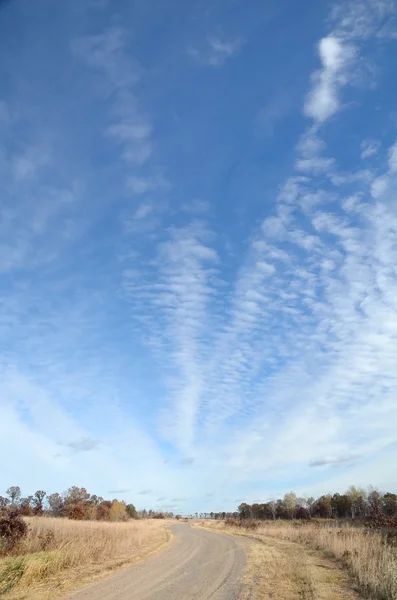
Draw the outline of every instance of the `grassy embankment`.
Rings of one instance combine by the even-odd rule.
[[[58,518],[35,517],[26,519],[30,528],[28,536],[17,550],[10,556],[0,557],[0,597],[10,600],[49,600],[79,585],[100,579],[113,570],[122,566],[136,562],[165,545],[169,537],[165,520],[149,520],[120,522],[74,521]]]
[[[397,600],[397,548],[387,543],[382,535],[375,531],[368,531],[359,527],[343,527],[286,521],[262,522],[256,530],[246,530],[239,527],[228,526],[223,523],[211,521],[205,525],[219,530],[255,538],[261,542],[250,547],[248,561],[248,579],[255,590],[255,599],[270,598],[275,600],[312,599],[346,600],[359,597],[369,598],[373,600]]]

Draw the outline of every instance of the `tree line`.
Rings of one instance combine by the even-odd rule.
[[[382,492],[371,486],[367,489],[354,486],[350,486],[346,492],[342,494],[338,493],[322,495],[318,498],[310,497],[299,497],[293,492],[286,493],[282,498],[275,498],[263,503],[241,503],[235,513],[210,513],[211,518],[222,519],[230,517],[234,518],[264,520],[287,519],[309,519],[313,518],[358,519],[373,517],[388,519],[397,519],[397,494],[389,492]]]
[[[282,498],[275,498],[263,503],[241,503],[235,512],[218,512],[194,513],[190,517],[218,519],[232,518],[261,520],[326,518],[345,519],[358,519],[373,516],[386,519],[397,519],[397,494],[390,492],[382,492],[371,486],[365,488],[350,486],[345,493],[324,494],[319,497],[299,497],[293,492],[286,493]],[[109,500],[88,492],[84,487],[73,486],[62,493],[57,492],[49,494],[42,490],[36,491],[34,495],[23,497],[19,486],[11,486],[6,492],[6,497],[0,496],[0,513],[13,511],[22,516],[46,515],[56,517],[65,517],[77,520],[121,521],[129,519],[150,518],[158,519],[176,517],[172,512],[160,512],[149,509],[137,510],[134,505],[117,499]]]
[[[300,497],[292,491],[286,494],[281,498],[273,498],[263,503],[241,503],[235,512],[217,512],[193,513],[190,517],[224,520],[229,518],[238,519],[272,520],[305,519],[319,518],[330,519],[353,519],[366,518],[370,516],[387,519],[397,519],[397,494],[390,492],[381,492],[372,486],[366,488],[350,486],[346,492],[342,494],[338,493],[321,495],[320,497]]]
[[[23,497],[19,486],[12,486],[6,490],[6,497],[0,496],[0,514],[6,512],[14,512],[21,516],[40,516],[44,515],[56,517],[65,517],[76,520],[123,521],[130,519],[149,518],[165,519],[174,517],[173,513],[148,510],[137,510],[134,505],[117,499],[107,500],[100,496],[90,493],[83,487],[72,486],[61,494],[57,492],[49,494],[42,490],[36,491],[34,495]]]

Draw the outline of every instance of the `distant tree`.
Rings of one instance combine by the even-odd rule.
[[[239,514],[241,519],[245,519],[250,517],[252,513],[252,510],[250,505],[246,503],[241,503],[238,507]]]
[[[113,521],[118,521],[125,520],[127,519],[127,515],[126,506],[125,502],[114,499],[111,506],[110,511],[110,520]]]
[[[350,497],[346,494],[342,495],[336,492],[332,497],[331,501],[332,513],[333,516],[339,518],[347,518],[351,513],[351,501]]]
[[[64,494],[65,499],[65,503],[70,504],[85,502],[90,498],[90,495],[84,487],[80,488],[76,486],[73,486],[67,490]]]
[[[350,500],[351,504],[351,516],[354,520],[355,517],[364,516],[365,510],[365,503],[367,494],[365,490],[361,488],[358,488],[352,485],[349,488],[346,493]]]
[[[312,516],[313,509],[315,502],[315,498],[313,497],[308,497],[306,500],[307,505],[307,509],[309,512],[310,516]]]
[[[19,508],[20,506],[20,514],[23,516],[31,516],[33,515],[33,511],[32,504],[33,496],[28,496],[28,497],[20,499]]]
[[[375,512],[378,513],[382,511],[383,499],[382,495],[376,488],[370,487],[368,491],[367,500],[368,509],[368,513],[371,514]]]
[[[94,494],[90,496],[88,501],[95,506],[98,506],[103,500],[103,498]]]
[[[2,496],[0,496],[0,513],[4,512],[7,508],[8,504],[9,506],[10,501],[9,499]]]
[[[297,510],[301,516],[296,515],[296,518],[311,518],[313,505],[315,501],[315,499],[310,497],[311,498],[302,497],[301,498],[297,498]],[[303,509],[304,512],[303,512],[298,509]],[[305,514],[306,516],[301,517]]]
[[[90,511],[90,506],[89,502],[90,495],[84,487],[80,488],[76,486],[73,486],[63,493],[63,498],[64,502],[63,513],[71,518],[71,519],[80,520],[89,518],[90,514],[92,515],[94,511]]]
[[[9,497],[11,506],[12,506],[16,507],[18,504],[20,500],[21,496],[21,490],[19,486],[10,486],[6,491],[6,492]]]
[[[110,501],[103,501],[97,506],[96,511],[96,519],[102,521],[106,521],[110,520],[110,512],[112,504]]]
[[[43,512],[43,502],[46,495],[46,492],[42,490],[39,490],[35,492],[32,502],[33,508],[33,510],[35,515],[41,515]]]
[[[303,520],[308,520],[311,518],[308,509],[300,505],[298,505],[295,511],[294,516],[296,519]]]
[[[259,519],[263,520],[268,519],[273,519],[273,512],[271,502],[266,502],[268,503],[263,503],[258,506],[260,506],[259,515]]]
[[[285,494],[283,500],[284,505],[289,518],[293,518],[294,517],[297,506],[297,497],[295,493],[291,491],[291,492]]]
[[[182,518],[180,514],[177,514],[175,517],[176,520],[180,520]]]
[[[396,494],[388,492],[384,494],[382,501],[383,508],[383,512],[388,516],[393,517],[393,516],[397,516],[397,494]]]
[[[126,511],[129,517],[133,519],[137,519],[138,517],[137,511],[135,506],[133,506],[135,505],[131,503],[126,505]]]
[[[48,503],[50,508],[50,511],[52,515],[57,517],[62,515],[64,505],[64,501],[60,494],[56,492],[57,493],[50,494],[47,498]]]
[[[329,493],[328,495],[324,495],[319,498],[318,499],[315,504],[315,512],[316,516],[323,518],[328,518],[332,517],[332,505],[331,503],[332,497]]]
[[[289,514],[287,509],[282,499],[278,499],[276,502],[276,518],[279,519],[287,519],[289,518]]]
[[[277,503],[275,498],[271,498],[267,504],[270,510],[272,517],[273,521],[274,520],[276,519],[277,511]]]

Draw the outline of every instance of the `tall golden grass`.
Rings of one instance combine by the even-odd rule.
[[[245,534],[254,537],[270,537],[292,541],[302,544],[307,544],[311,547],[325,552],[343,563],[350,571],[356,580],[360,589],[365,595],[373,600],[397,600],[397,548],[387,544],[383,536],[375,531],[368,531],[363,528],[350,526],[339,527],[317,524],[283,521],[263,522],[254,532],[250,531]],[[242,533],[241,528],[231,528],[225,527],[229,531],[233,529],[235,533]],[[225,528],[223,524],[219,524],[215,527]]]
[[[121,522],[74,521],[58,518],[35,517],[26,519],[29,525],[29,535],[20,547],[15,550],[13,555],[0,559],[0,594],[9,599],[35,598],[54,598],[57,592],[64,591],[80,581],[86,581],[110,570],[135,561],[161,547],[168,538],[165,521],[152,520]]]

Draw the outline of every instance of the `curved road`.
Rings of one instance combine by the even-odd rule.
[[[186,524],[178,524],[171,527],[174,539],[169,548],[152,558],[138,563],[103,582],[91,586],[68,596],[65,600],[239,600],[246,597],[242,591],[241,578],[245,562],[244,541],[230,536],[193,528]]]

